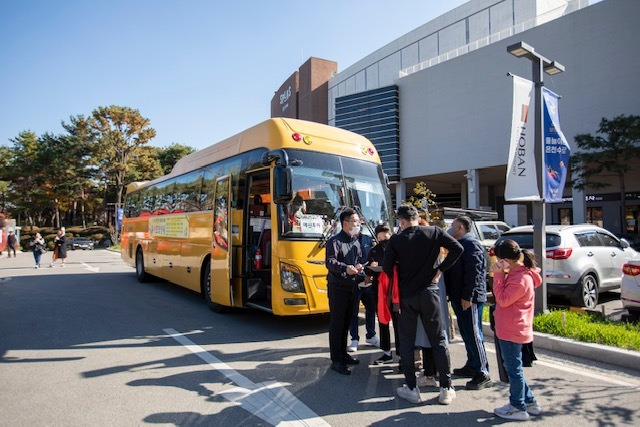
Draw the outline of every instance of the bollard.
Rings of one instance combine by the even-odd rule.
[[[564,329],[566,326],[566,312],[562,312],[562,328]]]

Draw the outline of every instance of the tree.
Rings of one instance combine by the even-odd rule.
[[[125,177],[125,182],[128,183],[139,181],[153,180],[165,174],[158,158],[158,152],[160,149],[150,146],[139,147],[137,155],[135,155],[131,162],[131,166]]]
[[[96,133],[99,149],[99,156],[104,177],[107,183],[111,178],[115,183],[117,205],[121,204],[126,175],[130,168],[132,158],[139,153],[139,149],[150,141],[156,134],[155,130],[149,126],[150,121],[142,116],[139,111],[128,107],[111,106],[109,107],[99,107],[93,111],[89,122],[92,128]]]
[[[417,183],[413,189],[414,195],[409,197],[409,204],[413,205],[419,208],[423,208],[428,209],[437,207],[435,200],[436,195],[429,189],[427,187],[425,183],[421,181]]]
[[[25,216],[29,225],[33,225],[33,215],[42,199],[38,179],[42,172],[38,154],[39,144],[37,135],[31,131],[23,131],[15,138],[10,140],[13,144],[9,151],[3,155],[5,165],[3,165],[2,178],[7,181],[11,182],[8,193],[8,202],[15,213]]]
[[[162,167],[164,174],[169,174],[176,162],[186,155],[193,153],[195,149],[189,146],[183,145],[178,143],[174,143],[169,146],[165,148],[158,148],[158,158]]]
[[[621,115],[609,120],[603,118],[595,136],[590,134],[577,134],[574,139],[579,151],[571,156],[571,165],[574,188],[582,190],[586,188],[599,189],[612,185],[601,179],[605,177],[614,177],[618,180],[622,208],[621,213],[621,226],[624,230],[626,207],[626,193],[625,176],[632,168],[636,168],[640,153],[640,116],[630,116]]]

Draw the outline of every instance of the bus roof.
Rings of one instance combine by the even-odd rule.
[[[380,162],[379,156],[372,143],[364,137],[355,133],[335,127],[313,122],[295,119],[283,118],[271,118],[240,133],[201,150],[188,155],[178,160],[169,174],[152,181],[137,182],[127,185],[127,193],[156,182],[163,181],[171,177],[178,176],[212,163],[258,148],[265,148],[269,150],[280,148],[292,148],[329,153]],[[302,137],[298,142],[291,136],[296,133]]]

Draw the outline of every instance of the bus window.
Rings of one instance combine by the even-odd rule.
[[[336,211],[340,206],[344,205],[343,188],[339,158],[335,156],[317,153],[294,153],[295,158],[304,157],[302,166],[292,166],[293,174],[293,180],[292,185],[294,197],[291,203],[287,205],[279,205],[280,227],[281,234],[286,237],[321,237],[324,231],[330,227]]]
[[[368,225],[373,229],[379,224],[384,223],[389,223],[391,212],[387,200],[389,200],[388,192],[388,188],[383,185],[384,179],[380,166],[369,162],[355,159],[343,158],[342,162],[350,204],[360,207]],[[367,228],[363,226],[363,232],[368,233]]]
[[[200,194],[203,171],[195,171],[177,178],[176,185],[176,205],[173,212],[191,212],[200,210]]]

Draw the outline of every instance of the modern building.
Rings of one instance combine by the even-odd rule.
[[[328,96],[328,80],[337,74],[337,63],[332,61],[312,57],[308,60],[296,71],[289,77],[275,93],[271,101],[271,117],[281,117],[302,119],[327,124],[328,122],[327,110]]]
[[[637,77],[640,60],[633,47],[640,36],[637,18],[640,14],[640,2],[633,0],[604,0],[590,5],[586,0],[472,0],[389,43],[332,77],[328,83],[328,123],[364,134],[372,140],[380,153],[385,170],[392,179],[397,203],[408,198],[417,182],[425,182],[443,205],[474,208],[487,207],[496,210],[513,226],[529,223],[532,215],[530,206],[510,204],[503,199],[511,122],[513,88],[508,72],[532,80],[532,62],[514,57],[507,52],[507,47],[523,40],[547,58],[561,62],[567,69],[564,73],[544,77],[545,86],[560,95],[559,112],[562,131],[575,152],[574,136],[583,133],[595,134],[602,118],[610,119],[620,115],[640,115],[640,81]],[[566,186],[564,203],[547,204],[547,223],[593,221],[615,232],[637,233],[640,216],[640,159],[635,159],[639,167],[626,178],[626,223],[621,223],[619,185],[615,178],[603,176],[601,181],[613,184],[606,189],[581,192]]]

